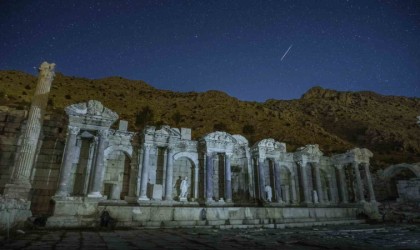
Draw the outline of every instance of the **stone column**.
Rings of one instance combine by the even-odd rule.
[[[208,202],[212,202],[213,200],[213,154],[211,153],[207,153],[206,156],[206,201]]]
[[[342,198],[341,202],[344,203],[348,203],[348,199],[347,186],[345,174],[344,170],[344,166],[340,164],[338,165],[336,165],[336,167],[339,173],[339,181],[341,197]]]
[[[363,186],[361,179],[359,168],[359,163],[357,162],[353,162],[353,165],[352,163],[355,172],[356,180],[357,190],[359,198],[359,201],[365,201],[364,197]]]
[[[231,159],[232,155],[230,154],[225,154],[225,194],[226,202],[232,202],[232,190],[231,173]]]
[[[265,187],[265,183],[264,162],[264,158],[259,157],[258,160],[258,166],[259,184],[259,188],[260,200],[266,200],[265,195],[265,190],[264,192]]]
[[[98,140],[98,150],[96,153],[96,159],[93,179],[93,183],[92,183],[90,192],[87,197],[102,197],[102,188],[104,176],[104,152],[106,147],[108,134],[109,134],[109,130],[108,129],[98,130],[99,135]]]
[[[59,183],[59,185],[56,193],[55,196],[65,197],[69,195],[70,190],[68,190],[68,188],[70,180],[71,169],[73,164],[74,153],[76,144],[77,136],[80,131],[79,127],[72,126],[68,126],[67,135],[67,139],[63,160],[60,178]]]
[[[303,189],[304,197],[304,203],[312,203],[311,200],[311,196],[309,193],[308,179],[306,162],[298,162],[301,168],[302,186],[301,188]]]
[[[148,144],[144,144],[143,153],[143,159],[141,175],[140,192],[139,200],[145,201],[149,200],[147,196],[148,173],[149,167],[149,160],[150,150],[152,146],[153,145]]]
[[[330,203],[334,203],[336,202],[335,199],[336,197],[334,195],[334,188],[332,178],[333,177],[329,174],[327,175],[328,185],[329,183],[328,188],[329,186],[328,191],[330,199],[329,201]],[[328,201],[327,199],[324,200]]]
[[[319,164],[314,164],[315,171],[316,187],[318,198],[320,203],[324,203],[325,202],[324,198],[324,194],[322,188],[321,176],[320,172],[320,168]]]
[[[282,195],[281,184],[280,167],[279,163],[275,160],[274,161],[274,166],[275,184],[275,190],[277,202],[282,203],[283,203]]]
[[[172,200],[172,195],[173,189],[172,191],[173,185],[173,148],[171,147],[167,147],[167,152],[166,171],[166,175],[165,194],[165,200],[170,201]]]
[[[194,174],[194,198],[196,202],[198,198],[198,194],[199,186],[198,188],[199,174],[199,168],[197,163],[195,161],[194,165],[195,163]]]
[[[4,195],[10,198],[20,198],[27,199],[28,197],[31,186],[30,181],[30,177],[36,156],[39,138],[43,122],[45,110],[48,100],[48,95],[50,91],[51,84],[55,75],[54,71],[55,65],[54,63],[50,64],[43,62],[40,67],[39,70],[38,82],[36,88],[28,115],[26,126],[23,132],[22,141],[17,153],[18,156],[13,171],[11,178],[11,183],[6,185]]]
[[[292,202],[293,204],[297,204],[298,202],[296,188],[295,176],[293,175],[291,175],[291,184],[292,198]]]
[[[363,166],[364,164],[365,173],[368,185],[369,196],[370,202],[375,202],[376,200],[375,196],[374,191],[372,180],[369,168],[369,163],[364,163]]]

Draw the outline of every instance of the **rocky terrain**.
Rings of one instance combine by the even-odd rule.
[[[119,77],[110,77],[96,80],[66,76],[57,73],[51,89],[48,106],[49,112],[65,114],[63,110],[67,105],[95,98],[119,114],[120,118],[128,120],[130,124],[129,129],[140,131],[146,124],[151,125],[169,124],[174,127],[192,127],[193,138],[197,139],[209,132],[216,130],[226,131],[233,134],[244,134],[252,143],[261,139],[270,137],[287,144],[288,152],[306,144],[319,144],[322,151],[326,154],[342,152],[355,147],[367,147],[374,153],[373,168],[383,168],[393,163],[411,163],[420,161],[420,127],[416,122],[416,116],[420,115],[420,98],[412,98],[380,95],[372,92],[342,92],[314,87],[297,100],[268,100],[264,103],[241,101],[220,91],[194,92],[182,93],[156,89],[142,81],[129,80]],[[36,76],[17,71],[0,71],[0,105],[14,107],[20,109],[28,109],[36,84]]]

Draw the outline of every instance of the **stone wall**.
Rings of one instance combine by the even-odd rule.
[[[23,122],[27,115],[27,110],[19,110],[12,108],[1,106],[0,109],[0,193],[3,193],[4,188],[6,184],[10,179],[11,172],[15,161],[17,149],[19,143],[18,140],[20,135]]]
[[[50,200],[56,189],[63,154],[65,139],[65,132],[62,124],[67,124],[66,117],[59,114],[50,113],[46,115],[43,126],[38,151],[38,155],[35,160],[34,168],[31,174],[32,191],[31,196],[31,209],[34,215],[51,214]],[[9,182],[13,167],[18,156],[17,153],[20,142],[19,138],[23,127],[24,127],[28,112],[27,110],[20,110],[2,106],[0,109],[0,193],[3,193],[6,184]]]

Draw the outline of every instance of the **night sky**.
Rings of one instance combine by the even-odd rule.
[[[311,87],[318,85],[327,88],[350,91],[369,90],[388,95],[420,97],[420,0],[384,1],[361,0],[357,1],[255,1],[248,0],[194,1],[52,1],[48,0],[12,1],[0,0],[0,70],[21,70],[35,75],[41,61],[56,62],[56,70],[66,75],[93,78],[116,76],[145,81],[157,88],[186,92],[193,91],[219,90],[243,100],[290,99],[298,98]]]

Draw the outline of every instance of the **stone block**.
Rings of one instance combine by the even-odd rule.
[[[150,221],[151,211],[152,208],[150,207],[131,207],[131,212],[133,220],[134,221]]]
[[[176,208],[170,207],[155,207],[154,209],[153,207],[153,212],[151,213],[150,220],[153,221],[169,221],[173,220],[174,215],[173,217],[174,212],[172,211]]]
[[[191,129],[189,128],[181,128],[181,139],[191,140]]]
[[[151,184],[151,198],[154,200],[162,200],[163,190],[163,189],[162,185],[158,184]]]
[[[124,120],[120,120],[119,122],[119,126],[118,130],[121,131],[127,131],[128,129],[128,121]]]
[[[174,220],[178,221],[197,220],[201,220],[202,209],[192,208],[187,208],[189,207],[184,208],[178,207],[174,209]]]

